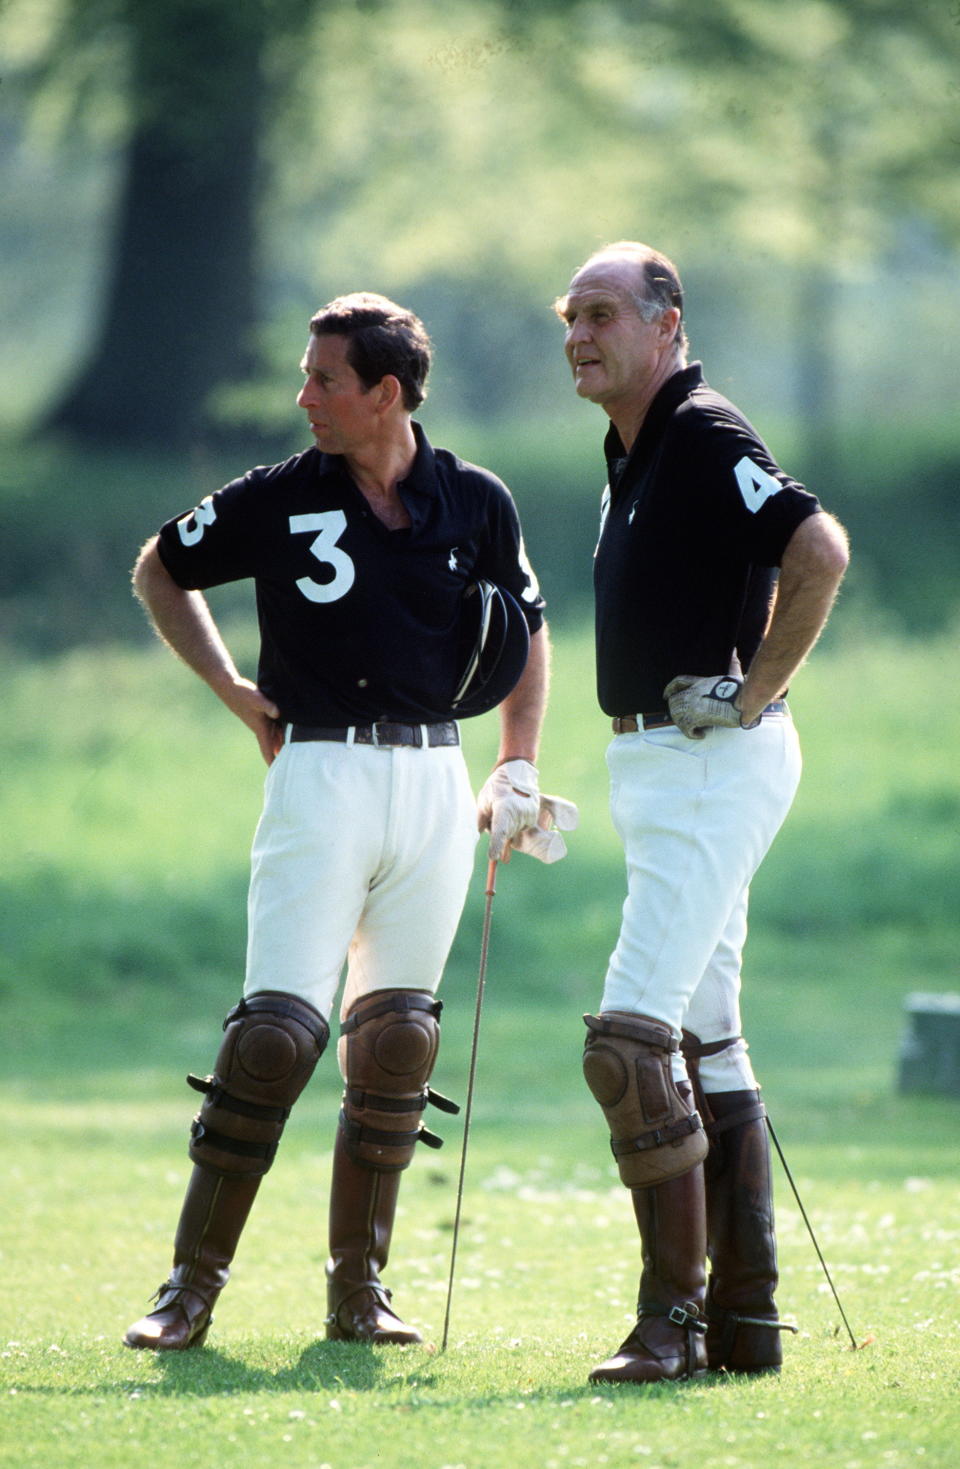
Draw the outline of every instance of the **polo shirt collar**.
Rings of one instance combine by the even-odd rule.
[[[408,475],[398,483],[403,493],[411,491],[416,494],[431,495],[435,494],[436,463],[434,450],[420,424],[412,420],[412,427],[417,445],[415,460]],[[349,471],[345,458],[340,455],[326,453],[319,451],[318,475],[346,475],[349,479]]]
[[[400,482],[398,487],[402,493],[411,492],[431,496],[435,495],[436,476],[435,453],[421,425],[414,420],[411,424],[417,445],[417,453],[409,474]]]
[[[686,397],[703,383],[702,362],[696,361],[672,375],[661,387],[648,409],[639,432],[628,457],[617,429],[611,424],[605,437],[604,448],[608,462],[625,461],[636,456],[648,439],[658,434],[668,418]]]

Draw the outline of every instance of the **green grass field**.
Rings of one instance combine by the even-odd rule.
[[[0,1349],[0,1463],[74,1466],[272,1464],[298,1469],[477,1469],[520,1462],[534,1469],[603,1464],[672,1469],[695,1462],[735,1469],[955,1465],[960,1417],[958,1099],[899,1094],[895,1080],[906,993],[957,989],[960,694],[951,676],[956,637],[926,647],[837,626],[791,695],[806,754],[806,773],[793,814],[756,882],[745,985],[746,1024],[773,1118],[861,1349],[853,1353],[786,1181],[777,1173],[783,1315],[797,1324],[779,1380],[714,1380],[639,1390],[589,1387],[586,1374],[629,1330],[640,1260],[626,1193],[616,1181],[601,1118],[580,1077],[581,1011],[594,1008],[621,901],[620,855],[605,812],[605,722],[595,708],[588,636],[558,634],[553,708],[540,765],[545,786],[579,800],[583,825],[556,869],[516,858],[498,881],[449,1350],[328,1344],[322,1339],[327,1174],[339,1089],[331,1051],[293,1114],[276,1166],[264,1185],[206,1348],[170,1359],[125,1351],[119,1337],[164,1275],[186,1172],[185,1133],[194,1106],[183,1075],[211,1066],[223,1013],[239,994],[247,847],[258,809],[261,770],[251,739],[164,650],[82,651],[42,664],[7,663],[0,825],[2,829],[3,1183]],[[418,1158],[406,1176],[389,1275],[399,1310],[440,1344],[461,1133],[458,1120],[440,1119],[446,1151]],[[464,1097],[482,912],[482,862],[445,981],[444,1043],[434,1081],[447,1094]],[[469,761],[478,780],[490,760],[495,726],[488,717],[467,730]]]

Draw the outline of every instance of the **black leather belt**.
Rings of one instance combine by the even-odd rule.
[[[299,742],[326,741],[371,746],[379,748],[457,746],[460,742],[459,727],[455,721],[426,724],[416,724],[387,721],[379,721],[370,725],[346,727],[326,727],[298,724],[292,724],[289,728],[290,743]]]
[[[647,730],[674,727],[675,723],[668,711],[656,711],[637,715],[613,716],[612,727],[615,734],[636,732],[641,728]],[[787,706],[785,700],[774,700],[763,709],[762,716],[786,713]]]

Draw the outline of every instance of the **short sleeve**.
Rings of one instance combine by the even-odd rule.
[[[690,486],[694,502],[698,502],[703,519],[724,549],[756,565],[779,567],[785,548],[801,522],[821,509],[817,497],[779,468],[765,444],[747,422],[734,414],[714,414],[709,421],[701,420],[685,440],[683,477]]]
[[[536,575],[527,555],[518,512],[511,493],[502,482],[490,475],[491,490],[489,498],[487,522],[488,537],[482,546],[476,569],[479,574],[488,578],[511,593],[523,610],[531,633],[542,627],[545,604]]]
[[[256,570],[257,516],[256,472],[251,472],[207,497],[196,507],[168,521],[159,531],[158,548],[161,560],[174,581],[184,589],[203,589],[253,576]]]

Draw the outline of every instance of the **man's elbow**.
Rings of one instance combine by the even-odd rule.
[[[158,567],[162,568],[157,547],[157,539],[155,535],[145,543],[138,556],[131,573],[131,581],[134,594],[142,602],[146,602],[149,588],[156,577]]]
[[[846,573],[850,558],[848,537],[844,529],[834,517],[821,511],[811,516],[796,529],[783,558],[782,567],[785,572],[790,569],[802,577],[814,576],[837,585]]]
[[[850,560],[849,538],[844,528],[834,517],[827,515],[825,521],[822,553],[825,570],[834,577],[838,584],[846,573]]]
[[[550,646],[549,630],[545,619],[538,628],[530,634],[530,644],[531,648],[538,648],[544,652],[545,656],[549,656]]]

